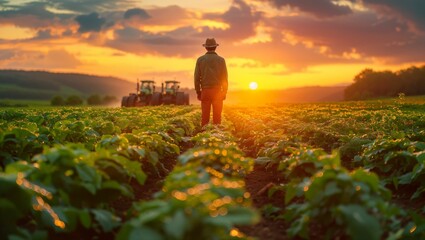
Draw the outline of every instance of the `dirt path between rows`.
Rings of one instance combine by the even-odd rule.
[[[251,195],[254,207],[258,209],[261,212],[262,207],[268,204],[272,204],[275,206],[283,208],[284,198],[281,192],[276,194],[270,198],[268,196],[268,187],[272,184],[280,184],[280,179],[276,176],[279,176],[278,172],[274,169],[267,169],[259,165],[255,165],[254,170],[245,177],[246,189]],[[240,227],[240,230],[249,236],[255,237],[261,240],[276,240],[291,239],[286,236],[286,230],[289,226],[282,219],[275,219],[261,215],[262,219],[258,224],[251,226]]]

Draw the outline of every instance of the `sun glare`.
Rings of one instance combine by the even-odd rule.
[[[256,90],[258,88],[258,84],[256,82],[252,82],[249,84],[249,88],[252,90]]]

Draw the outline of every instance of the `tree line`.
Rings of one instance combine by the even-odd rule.
[[[57,95],[52,98],[50,102],[52,106],[76,106],[83,105],[85,100],[81,97],[77,95],[73,95],[66,97],[67,98]],[[97,94],[93,94],[86,99],[87,105],[96,106],[104,105],[108,105],[118,101],[116,97],[114,96],[109,96],[109,95],[101,97],[101,96]]]
[[[421,67],[416,67],[414,66],[394,72],[390,71],[375,71],[372,69],[365,69],[355,76],[354,83],[349,86],[345,89],[344,96],[345,100],[360,100],[384,97],[394,97],[401,93],[405,94],[406,96],[419,95],[425,94],[425,65]]]

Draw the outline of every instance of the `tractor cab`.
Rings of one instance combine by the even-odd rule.
[[[137,89],[141,95],[152,95],[154,93],[155,89],[155,82],[151,80],[144,80],[140,81],[140,87],[138,82],[138,84]]]
[[[180,82],[176,81],[165,81],[165,89],[163,89],[163,93],[166,94],[174,95],[178,92],[177,91],[180,87]]]

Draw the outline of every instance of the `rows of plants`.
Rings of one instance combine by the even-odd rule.
[[[116,200],[122,197],[134,198],[134,190],[131,183],[142,185],[151,174],[166,175],[168,170],[163,167],[164,163],[177,158],[186,139],[195,133],[200,114],[198,109],[193,107],[170,108],[159,107],[133,110],[74,108],[54,109],[10,109],[0,112],[0,183],[1,187],[0,192],[0,235],[10,239],[44,239],[60,237],[70,239],[113,238],[126,220],[127,215],[115,209]]]
[[[242,146],[250,146],[244,150],[255,155],[264,144],[278,138],[282,135],[295,136],[301,141],[313,146],[322,148],[328,151],[338,148],[354,140],[358,139],[366,141],[393,135],[397,135],[401,132],[409,136],[414,136],[418,139],[424,140],[425,116],[422,109],[422,104],[403,103],[402,101],[382,102],[371,102],[336,103],[322,104],[300,104],[276,106],[264,106],[257,108],[235,107],[227,108],[226,114],[231,117],[233,122],[238,122],[235,126],[235,131],[239,137],[243,139]]]
[[[250,194],[244,190],[244,176],[253,169],[253,159],[245,158],[229,133],[222,129],[214,127],[199,133],[191,139],[195,146],[179,156],[177,165],[165,180],[162,191],[157,193],[154,200],[134,204],[130,211],[133,217],[125,223],[118,234],[118,239],[132,239],[142,235],[151,240],[170,239],[243,239],[247,238],[236,227],[255,224],[259,219],[259,215],[251,206]]]
[[[287,230],[288,237],[314,238],[319,237],[326,239],[349,237],[353,239],[420,239],[425,237],[423,209],[407,210],[393,204],[392,191],[398,197],[403,196],[416,200],[423,198],[424,186],[423,176],[424,156],[423,128],[425,119],[420,111],[420,105],[407,104],[395,102],[385,106],[379,102],[364,103],[291,105],[256,108],[228,108],[225,115],[234,123],[234,135],[239,137],[241,146],[253,157],[257,157],[256,163],[278,171],[281,184],[277,184],[268,191],[271,198],[279,191],[283,192],[281,209],[268,207],[264,215],[270,215],[270,208],[277,212],[273,217],[285,219],[290,226]],[[320,236],[313,236],[312,232],[320,232]]]
[[[195,107],[161,107],[135,109],[100,109],[80,108],[10,109],[0,112],[0,186],[0,226],[0,235],[8,239],[138,239],[142,236],[147,239],[244,239],[244,235],[238,230],[239,226],[255,224],[259,219],[259,215],[251,206],[250,194],[245,190],[244,176],[253,169],[253,159],[244,157],[244,153],[238,148],[227,127],[210,127],[202,130],[197,127],[200,120],[200,110]],[[151,199],[140,200],[135,198],[135,184],[141,186],[153,175],[166,176],[160,190]],[[117,206],[122,198],[130,199],[133,205],[127,210]],[[177,159],[177,164],[170,173],[164,164]]]

